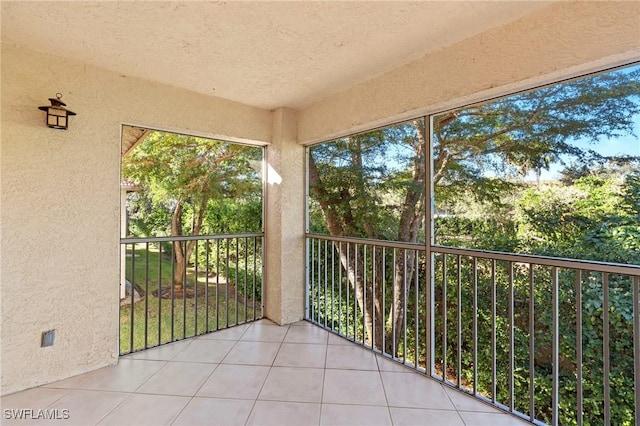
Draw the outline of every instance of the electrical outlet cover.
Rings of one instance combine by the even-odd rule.
[[[46,347],[51,346],[54,344],[55,334],[55,330],[47,330],[49,331],[44,331],[42,334],[41,347]]]

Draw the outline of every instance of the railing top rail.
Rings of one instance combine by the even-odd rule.
[[[178,236],[156,237],[143,237],[121,238],[119,243],[124,244],[147,243],[160,242],[187,241],[200,240],[213,240],[218,239],[241,238],[245,238],[260,237],[264,236],[264,232],[255,232],[253,233],[221,234],[220,234],[189,236]]]
[[[588,271],[640,276],[640,265],[629,265],[596,261],[588,260],[560,258],[522,254],[518,254],[470,249],[465,249],[435,245],[431,247],[431,252],[443,253],[457,255],[477,257],[520,263],[525,263],[571,269],[578,269]]]
[[[528,263],[538,265],[580,270],[638,276],[640,276],[640,265],[629,265],[588,260],[560,258],[552,257],[510,253],[472,249],[457,248],[437,245],[433,245],[429,247],[432,252],[499,260],[517,263]],[[336,237],[328,235],[306,233],[307,238],[350,243],[371,245],[414,250],[425,251],[427,246],[423,243],[412,243],[350,237]]]
[[[306,233],[306,237],[315,239],[333,241],[350,243],[371,245],[388,247],[421,251],[425,251],[426,247],[424,243],[419,243],[403,242],[372,239],[352,237],[340,237],[328,235]]]

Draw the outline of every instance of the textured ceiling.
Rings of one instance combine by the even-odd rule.
[[[525,1],[321,2],[302,1],[298,2],[154,2],[65,2],[1,1],[1,41],[20,47],[82,61],[126,75],[155,81],[268,109],[282,106],[300,108],[443,47],[518,18],[550,2]]]

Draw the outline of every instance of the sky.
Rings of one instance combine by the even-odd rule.
[[[618,138],[604,139],[596,143],[589,142],[585,140],[579,140],[572,144],[577,147],[590,149],[604,156],[635,156],[640,157],[640,115],[635,116],[634,135],[629,135]],[[552,180],[560,178],[560,171],[565,167],[558,162],[552,164],[549,170],[543,170],[540,176],[541,180]],[[530,172],[527,176],[526,180],[536,180],[535,172]],[[568,164],[567,158],[564,159]]]
[[[617,138],[603,139],[596,143],[585,140],[578,140],[572,144],[578,147],[590,149],[604,156],[635,156],[640,157],[640,115],[634,116],[633,135],[627,135]],[[561,176],[559,172],[565,167],[559,163],[553,163],[549,170],[543,170],[540,177],[542,180],[557,179]],[[637,70],[640,66],[639,64],[622,70],[622,72],[627,73]],[[527,176],[526,180],[536,180],[535,172],[530,172]]]

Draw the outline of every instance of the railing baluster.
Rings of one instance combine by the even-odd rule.
[[[555,426],[559,424],[558,412],[559,404],[559,322],[559,300],[558,277],[558,272],[557,267],[552,267],[552,340],[552,424]]]
[[[229,255],[230,245],[230,241],[227,237],[225,240],[225,278],[226,282],[225,289],[225,327],[228,328],[229,326],[229,284],[230,286],[229,279],[230,262]]]
[[[235,292],[234,290],[235,296],[235,320],[234,324],[237,325],[239,321],[239,302],[238,298],[239,288],[238,282],[239,283],[238,275],[239,263],[238,258],[239,260],[239,245],[240,241],[239,238],[235,238],[235,267],[234,280]]]
[[[194,335],[198,336],[198,276],[198,271],[199,273],[198,264],[198,240],[196,240],[194,249],[195,253],[195,257],[194,280]]]
[[[309,260],[309,278],[310,282],[309,289],[309,308],[311,311],[311,320],[318,323],[317,309],[315,301],[316,291],[316,240],[312,240],[309,244],[311,252],[311,257]]]
[[[611,425],[610,400],[610,349],[609,345],[610,341],[609,318],[609,273],[603,273],[603,307],[602,305],[603,313],[603,363],[604,385],[604,425]]]
[[[334,330],[335,314],[335,256],[335,247],[333,243],[331,245],[331,326],[331,330]]]
[[[350,308],[349,310],[350,302],[350,285],[347,281],[346,288],[346,299],[347,301],[345,309],[346,311],[346,336],[349,337],[350,332],[349,328],[350,322]],[[347,267],[346,273],[348,278],[351,273],[351,262],[350,249],[351,243],[347,243],[346,247]]]
[[[256,319],[255,299],[257,294],[256,281],[258,277],[257,257],[262,255],[257,249],[259,235],[247,233],[243,234],[212,236],[197,236],[134,238],[120,238],[126,256],[121,262],[129,262],[123,270],[131,274],[132,292],[127,297],[131,304],[126,306],[128,311],[129,331],[121,330],[121,340],[130,344],[128,349],[120,348],[120,355],[199,335],[212,330],[210,323],[212,305],[210,287],[212,240],[215,241],[216,259],[216,329],[219,329],[219,305],[218,290],[220,283],[221,245],[225,240],[226,268],[230,272],[231,253],[230,242],[235,240],[235,271],[234,276],[236,281],[235,308],[236,324],[240,322],[240,310],[242,306],[238,292],[242,290],[246,293],[244,303],[244,323],[250,319],[248,314],[250,293],[249,287],[249,238],[253,239],[254,250],[252,254],[254,267],[253,286],[254,301],[253,310]],[[135,290],[139,283],[140,294],[144,293],[144,300],[140,299],[140,312],[136,312],[136,303]],[[178,249],[183,253],[184,270],[178,271],[176,255]],[[233,306],[229,307],[229,286],[233,283],[233,279],[226,285],[227,297],[226,304],[228,324],[230,310]],[[194,259],[193,274],[193,283],[189,282],[188,268],[190,259]],[[151,251],[156,249],[157,243],[157,266],[152,265]],[[203,240],[205,245],[204,268],[200,251]],[[175,282],[182,282],[182,291],[176,294]],[[166,270],[169,266],[163,266],[165,257],[169,257],[170,275]],[[121,307],[120,319],[123,325],[127,324]],[[244,256],[244,273],[237,268],[243,263],[241,256]],[[171,250],[165,250],[162,246],[166,243],[170,244]],[[157,278],[151,276],[152,268],[156,268]],[[139,266],[137,257],[141,257],[144,266]],[[200,282],[199,277],[204,272],[204,283]],[[170,299],[170,305],[162,302],[164,298]],[[151,300],[152,296],[157,297],[157,303]],[[188,248],[194,256],[187,256]],[[132,253],[126,253],[129,246]],[[244,249],[239,248],[244,241]]]
[[[358,332],[358,318],[357,314],[358,304],[357,300],[358,294],[358,288],[357,283],[359,279],[358,256],[359,246],[356,242],[354,245],[354,275],[355,279],[354,282],[353,299],[354,297],[353,304],[353,341],[355,342],[359,339],[357,338]]]
[[[530,421],[535,421],[535,323],[535,306],[534,265],[529,263],[529,388],[530,396],[529,401]]]
[[[342,331],[342,270],[345,268],[340,267],[338,270],[338,334],[343,334]],[[338,244],[338,255],[342,266],[342,240]]]
[[[323,299],[324,305],[324,326],[327,327],[327,294],[328,268],[327,264],[328,258],[328,242],[329,241],[325,240],[324,245],[324,252],[323,250],[324,258],[324,295]]]
[[[462,353],[462,278],[461,255],[457,255],[456,260],[456,269],[457,277],[456,281],[457,287],[456,291],[457,293],[457,299],[456,303],[457,305],[457,356],[456,375],[457,387],[460,388],[461,386]]]
[[[382,246],[382,306],[381,310],[382,314],[381,330],[382,346],[381,344],[383,354],[386,354],[386,299],[386,247]]]
[[[496,306],[497,302],[496,291],[497,284],[496,279],[496,260],[492,258],[491,284],[492,288],[491,292],[492,328],[491,336],[492,370],[492,394],[491,401],[495,404],[497,400],[497,366],[496,362],[497,348],[497,332],[496,327],[497,317]]]
[[[635,420],[636,426],[640,421],[640,277],[636,275],[633,279],[633,326],[634,348],[634,383],[635,405]]]
[[[184,241],[183,254],[183,263],[184,261],[182,276],[182,290],[183,312],[183,333],[182,338],[187,338],[187,296],[186,292],[187,286],[187,268],[188,260],[186,256],[187,250],[187,241]]]
[[[378,246],[373,245],[372,248],[372,302],[371,310],[372,322],[372,342],[371,344],[374,349],[376,348],[376,312],[375,308],[376,288],[377,271],[376,266],[376,254],[378,250]]]
[[[577,384],[576,388],[577,394],[577,425],[582,426],[583,422],[583,368],[582,337],[582,285],[581,270],[576,270],[576,286],[575,290],[576,294],[576,338]]]
[[[392,356],[395,360],[397,356],[396,339],[396,320],[397,316],[396,307],[397,309],[396,302],[397,298],[396,291],[397,269],[397,248],[394,248],[392,258],[393,271],[392,278],[392,299],[391,312],[392,334]]]
[[[314,278],[314,296],[315,300],[313,305],[316,317],[315,320],[319,323],[321,319],[321,310],[320,306],[321,300],[321,284],[322,286],[321,277],[321,240],[316,240],[314,251],[314,261],[315,265]]]
[[[402,249],[403,257],[403,263],[404,267],[403,280],[403,291],[402,304],[403,326],[403,363],[406,364],[407,348],[406,350],[407,344],[407,302],[407,262],[406,249]]]
[[[257,266],[258,251],[257,247],[258,245],[257,243],[258,237],[254,236],[253,239],[253,262],[252,277],[253,275],[252,282],[252,300],[253,304],[252,313],[253,313],[252,318],[254,321],[256,318],[256,305],[257,275],[258,271]],[[262,249],[260,252],[260,257],[262,260]],[[261,310],[262,312],[262,303],[260,303]],[[264,260],[260,263],[264,264]],[[261,283],[265,280],[261,279]],[[261,295],[263,292],[261,290]],[[262,283],[261,288],[262,290]]]
[[[130,315],[130,347],[129,351],[131,352],[135,351],[134,344],[134,330],[135,324],[134,320],[135,300],[135,259],[136,243],[132,244],[131,259],[131,292]]]
[[[244,237],[244,269],[243,286],[244,310],[244,318],[243,323],[246,323],[248,319],[247,315],[248,309],[248,293],[247,289],[248,283],[248,256],[249,246],[247,237]]]
[[[421,370],[422,356],[426,358],[425,373],[435,377],[435,342],[441,340],[442,367],[440,380],[451,386],[465,388],[464,377],[470,377],[469,392],[481,400],[489,397],[493,404],[535,424],[543,421],[539,416],[555,425],[573,420],[561,418],[565,409],[558,404],[569,402],[562,387],[560,363],[565,333],[565,312],[560,311],[567,269],[575,273],[575,299],[567,302],[575,302],[576,334],[576,423],[581,426],[584,422],[584,395],[583,308],[583,270],[602,273],[603,344],[603,391],[601,401],[605,425],[612,422],[612,365],[610,344],[613,337],[610,286],[612,274],[619,274],[633,278],[634,417],[637,421],[640,408],[640,277],[635,266],[589,263],[586,270],[584,262],[430,246],[421,249],[399,242],[366,243],[363,239],[338,238],[319,236],[318,241],[330,241],[338,250],[325,254],[316,256],[318,268],[324,262],[325,301],[324,308],[325,328],[334,328],[331,321],[338,309],[339,331],[355,343],[367,346],[367,320],[372,322],[371,348],[407,365],[413,362],[415,370]],[[542,347],[535,337],[549,326],[551,345],[550,374],[537,367],[537,353]],[[524,349],[518,346],[521,333],[528,333],[528,339],[522,342],[528,353],[528,386],[516,393],[516,361],[526,363],[525,359],[516,358]],[[536,280],[541,282],[550,273],[551,316],[535,313],[542,307],[536,296]],[[481,349],[485,333],[491,337],[490,383],[479,383]],[[420,269],[422,249],[432,264],[441,259],[442,276],[428,267],[429,278],[423,280]],[[536,380],[545,379],[551,382],[551,403],[543,407],[544,395],[536,393]],[[425,331],[421,330],[421,308],[421,285],[425,285]],[[435,285],[441,285],[442,293],[439,297],[440,313],[434,311]],[[471,315],[470,336],[466,336],[463,321],[467,313]],[[483,325],[484,312],[491,317],[491,331]],[[457,364],[455,376],[448,376],[449,361]],[[472,297],[470,313],[462,306],[467,297]],[[376,311],[377,293],[382,297],[382,309]],[[508,356],[508,366],[498,365],[498,348],[501,362]],[[378,324],[389,323],[389,330],[377,329]],[[488,259],[486,276],[480,259]],[[437,319],[441,321],[437,338],[434,327]],[[484,291],[485,278],[491,287],[490,294]],[[456,315],[456,326],[449,324],[450,315]],[[449,304],[451,297],[456,298],[456,311]],[[457,351],[456,358],[448,359],[452,349]],[[422,355],[420,345],[423,338],[426,353]],[[372,308],[371,318],[362,307]],[[335,265],[336,252],[340,254],[340,263]],[[455,287],[449,296],[449,280]],[[469,368],[465,368],[466,358],[471,358]],[[528,320],[528,325],[519,326],[521,321]],[[456,265],[451,264],[451,256],[455,256]],[[379,331],[385,336],[380,343]],[[529,391],[527,403],[523,394]],[[338,290],[334,281],[339,276]],[[387,263],[394,271],[387,272]],[[544,268],[538,277],[537,268]],[[458,274],[453,279],[448,272]],[[523,299],[528,291],[528,303]],[[346,317],[346,329],[341,320]],[[387,282],[394,287],[387,290]],[[388,259],[386,250],[392,250]],[[455,340],[450,333],[457,333]],[[357,279],[357,287],[351,286]]]
[[[205,243],[205,265],[206,263],[205,272],[205,331],[207,334],[210,330],[209,323],[209,286],[210,264],[210,257],[209,253],[210,247],[210,240],[206,238]]]
[[[515,366],[514,357],[515,351],[514,347],[515,343],[514,332],[514,276],[513,263],[508,261],[509,296],[508,314],[509,318],[508,324],[509,328],[509,373],[508,377],[509,389],[509,409],[513,412],[515,407],[514,382],[514,376]]]
[[[361,309],[362,317],[362,345],[365,345],[366,339],[367,328],[366,321],[367,299],[367,291],[366,293],[367,285],[367,245],[363,244],[363,272],[362,270],[363,278],[363,304],[362,302],[363,309]]]
[[[419,278],[419,254],[417,251],[413,251],[414,255],[414,316],[414,334],[415,338],[414,357],[414,366],[416,369],[420,369],[419,354],[419,335],[420,337],[419,328],[419,289],[420,285]]]
[[[425,368],[428,375],[433,377],[435,370],[435,284],[435,274],[434,270],[435,260],[435,255],[427,248],[425,255],[425,262],[427,265],[427,277],[428,281],[425,285]]]
[[[322,281],[321,279],[322,275],[322,264],[321,260],[322,256],[322,251],[321,249],[322,245],[322,241],[318,239],[317,244],[316,254],[317,260],[316,275],[317,297],[315,306],[317,311],[316,320],[319,323],[321,319],[321,307],[322,297],[321,299]]]
[[[161,328],[162,322],[162,289],[162,257],[163,254],[162,249],[162,243],[158,243],[159,250],[158,261],[158,289],[157,287],[158,295],[158,345],[162,344],[162,336],[161,332],[162,326]]]
[[[446,265],[447,255],[443,253],[442,262],[442,269],[443,271],[442,275],[443,279],[442,300],[442,311],[443,309],[442,318],[443,316],[442,325],[443,330],[442,337],[442,381],[446,383],[447,377],[447,269]]]
[[[219,308],[219,297],[220,275],[220,244],[221,242],[218,238],[216,241],[216,288],[215,292],[216,308],[216,330],[220,329],[219,325],[220,323]]]
[[[148,321],[149,311],[148,307],[149,303],[149,242],[145,242],[145,294],[144,311],[145,309],[144,318],[144,348],[147,349],[148,347]]]
[[[170,286],[171,308],[171,342],[173,342],[175,337],[175,285],[174,287],[175,279],[176,260],[175,257],[175,242],[171,242],[171,279]]]
[[[313,285],[312,279],[313,261],[312,249],[313,243],[313,239],[308,238],[305,243],[306,257],[306,265],[305,272],[306,276],[305,295],[305,318],[313,321],[312,301]],[[255,274],[255,267],[254,272]]]
[[[478,268],[477,257],[472,257],[473,267],[473,361],[473,388],[472,386],[473,395],[477,395],[478,391],[477,381],[478,383],[478,370],[477,366],[478,354]]]

